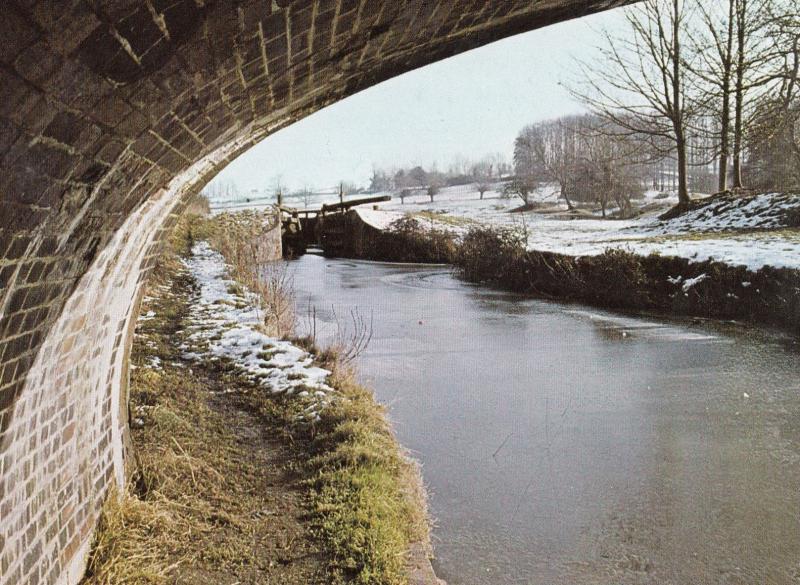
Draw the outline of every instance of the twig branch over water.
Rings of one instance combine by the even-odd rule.
[[[496,457],[500,451],[501,451],[508,441],[513,435],[515,433],[511,432],[505,437],[505,438],[500,445],[495,451],[492,455],[492,457],[496,462]]]

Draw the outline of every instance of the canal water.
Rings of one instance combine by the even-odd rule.
[[[460,282],[447,268],[336,260],[307,255],[292,263],[300,326],[314,306],[319,339],[346,328],[353,310],[374,324],[372,342],[357,362],[362,378],[388,406],[399,439],[422,464],[433,517],[437,573],[451,585],[682,584],[800,584],[800,354],[784,343],[761,335],[727,332],[704,326],[630,317],[579,306],[526,298]]]

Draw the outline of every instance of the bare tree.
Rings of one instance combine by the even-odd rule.
[[[792,0],[727,0],[717,3],[697,2],[698,27],[689,29],[691,59],[684,60],[699,89],[698,104],[706,115],[699,120],[709,117],[716,119],[715,126],[703,128],[702,123],[694,126],[695,142],[706,140],[702,136],[711,134],[714,138],[710,151],[711,156],[718,156],[718,191],[724,191],[730,186],[737,190],[743,186],[743,169],[746,163],[748,136],[758,109],[763,114],[763,98],[774,92],[776,82],[780,77],[779,68],[784,54],[780,36],[773,28],[778,13],[791,14],[790,20],[797,21],[797,9]],[[728,170],[731,158],[733,162],[729,184]]]
[[[222,200],[235,201],[241,196],[237,183],[231,180],[215,179],[206,186],[203,191],[211,200]]]
[[[689,64],[690,71],[701,81],[702,93],[699,103],[704,104],[710,115],[717,119],[717,136],[718,148],[714,154],[718,157],[718,177],[717,188],[720,192],[728,189],[728,169],[731,152],[731,103],[734,91],[733,86],[735,21],[737,0],[727,0],[724,6],[720,4],[707,5],[701,2],[697,6],[700,24],[699,31],[691,31],[691,50],[697,58]]]
[[[560,193],[570,210],[574,208],[570,195],[570,190],[574,182],[576,155],[576,139],[574,129],[571,124],[576,118],[566,118],[541,122],[525,127],[515,141],[515,164],[518,176],[523,177],[523,182],[529,185],[537,181],[555,182],[559,185]]]
[[[439,192],[445,183],[443,176],[441,174],[434,172],[428,173],[428,184],[426,190],[431,202],[434,202],[434,198]]]
[[[283,177],[279,174],[275,174],[270,180],[269,184],[269,188],[275,195],[276,202],[278,205],[282,205],[283,199],[283,195],[285,191],[285,186],[283,182]]]
[[[369,192],[373,193],[390,191],[392,188],[392,176],[389,172],[373,167],[373,172],[370,181]]]
[[[480,195],[480,199],[483,200],[485,193],[491,189],[492,183],[494,164],[484,159],[483,161],[473,164],[470,170],[470,174],[473,178],[474,184]]]
[[[611,201],[617,205],[621,217],[630,217],[633,213],[631,198],[641,195],[643,181],[640,172],[640,163],[642,158],[637,141],[607,128],[601,120],[587,116],[578,130],[580,141],[576,176],[584,181],[576,180],[575,194],[582,200],[593,200],[600,204],[602,216],[606,218],[606,208]]]
[[[748,138],[749,166],[755,175],[756,185],[761,188],[796,188],[800,185],[800,21],[791,0],[776,0],[768,6],[766,36],[771,39],[776,55],[775,61],[774,80],[769,92],[764,92],[757,101],[751,131]]]
[[[430,171],[426,171],[419,169],[423,172],[418,173],[418,168],[412,169],[412,175],[420,175],[420,178],[424,177],[424,183],[426,190],[431,202],[434,202],[434,198],[445,185],[447,184],[445,175],[438,171],[436,163],[433,163],[430,167]]]
[[[604,217],[609,203],[616,202],[623,217],[633,214],[631,199],[643,195],[643,174],[650,157],[637,135],[630,135],[598,115],[588,114],[579,116],[568,116],[527,126],[520,133],[515,143],[515,157],[517,184],[512,184],[511,188],[528,203],[527,191],[536,183],[543,181],[556,183],[571,210],[575,201],[599,203]]]
[[[789,2],[789,6],[784,6],[784,10],[775,16],[772,27],[774,36],[782,40],[780,47],[781,67],[779,71],[779,86],[777,95],[780,111],[781,126],[787,136],[795,161],[795,170],[800,176],[800,20],[792,7],[793,3]]]
[[[480,200],[483,200],[485,193],[491,189],[492,184],[488,177],[481,176],[476,178],[475,187],[478,191]]]
[[[354,183],[346,181],[340,181],[339,187],[343,195],[346,196],[356,194],[360,192],[360,188]]]
[[[506,197],[518,196],[526,206],[530,204],[530,194],[532,190],[532,186],[523,178],[518,175],[506,184],[503,190],[503,195]]]
[[[767,16],[771,11],[772,0],[732,0],[734,5],[734,15],[736,26],[736,41],[734,77],[734,114],[732,187],[739,188],[743,187],[742,170],[748,112],[746,106],[749,93],[768,84],[773,77],[767,64],[776,54],[773,50],[773,41],[763,34],[768,22]],[[797,13],[795,5],[795,19]]]
[[[310,188],[306,185],[299,190],[295,193],[295,196],[302,200],[305,208],[309,208],[313,194]]]
[[[689,203],[687,161],[687,130],[692,114],[691,103],[687,96],[685,55],[682,50],[688,13],[683,0],[646,0],[626,10],[625,15],[630,31],[627,35],[614,36],[605,32],[606,46],[600,48],[601,62],[594,67],[582,63],[583,73],[587,81],[587,87],[572,92],[623,133],[649,138],[651,148],[658,149],[666,142],[671,152],[676,152],[679,204],[685,205]],[[603,76],[597,76],[596,71],[603,71]]]
[[[462,176],[467,174],[470,167],[470,163],[468,159],[461,154],[457,154],[453,159],[449,167],[448,172],[449,176]]]
[[[415,187],[422,188],[426,186],[428,182],[428,173],[421,166],[417,165],[408,171],[406,175],[409,181],[409,186],[413,186]]]

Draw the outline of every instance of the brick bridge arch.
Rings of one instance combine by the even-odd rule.
[[[625,0],[74,0],[5,0],[0,11],[0,382],[0,585],[77,582],[100,507],[109,486],[123,482],[127,431],[126,388],[129,335],[141,291],[161,238],[186,200],[238,154],[271,133],[327,105],[395,75],[509,35],[616,6]]]

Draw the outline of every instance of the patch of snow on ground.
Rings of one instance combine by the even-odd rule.
[[[370,208],[358,207],[355,210],[362,220],[367,224],[381,230],[385,230],[390,228],[391,224],[395,221],[403,218],[405,214],[396,212],[379,210]]]
[[[161,363],[161,359],[157,356],[148,356],[148,360],[145,365],[151,369],[158,370],[162,369]]]
[[[404,214],[412,214],[420,212],[441,213],[455,216],[481,223],[504,224],[510,222],[508,211],[522,205],[522,200],[516,197],[510,198],[504,197],[496,190],[487,191],[482,199],[474,187],[468,185],[444,188],[437,194],[432,203],[427,195],[415,195],[407,197],[403,203],[397,196],[390,202],[380,205],[381,210]],[[559,205],[556,199],[551,193],[549,189],[543,189],[535,194],[532,198],[539,202],[555,206]]]
[[[800,212],[800,197],[775,193],[757,195],[751,198],[722,198],[670,220],[660,223],[665,232],[691,231],[696,232],[711,232],[738,229],[772,229],[785,227],[788,214],[795,210]]]
[[[229,286],[235,282],[227,277],[227,267],[222,256],[210,248],[207,242],[201,241],[193,245],[192,256],[184,262],[200,287],[198,298],[194,301],[191,312],[193,322],[184,357],[197,360],[205,356],[198,351],[207,343],[206,353],[218,358],[227,358],[237,365],[248,378],[274,394],[296,394],[308,404],[305,410],[307,418],[318,421],[318,413],[330,403],[333,389],[326,384],[330,371],[314,366],[312,355],[289,342],[268,336],[260,331],[262,320],[259,308],[252,294],[247,292],[242,296],[228,292]]]
[[[707,279],[708,275],[704,273],[694,278],[690,278],[685,280],[682,285],[682,289],[685,294],[687,292],[697,284]]]
[[[800,269],[800,231],[794,234],[775,234],[770,232],[736,235],[728,235],[724,237],[693,240],[684,240],[680,238],[664,238],[659,241],[650,241],[630,242],[628,246],[631,251],[644,255],[658,253],[664,256],[675,256],[687,258],[697,261],[713,260],[732,265],[742,265],[755,272],[765,266],[780,268]]]

